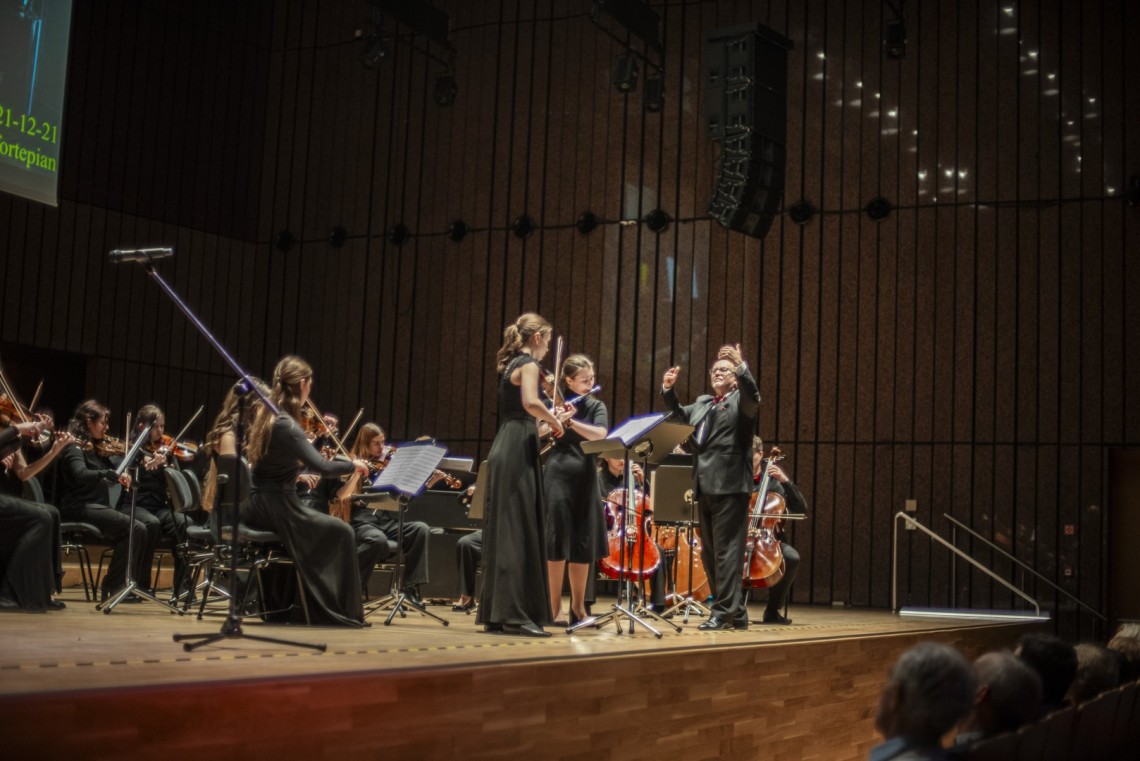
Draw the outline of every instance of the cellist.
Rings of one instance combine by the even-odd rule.
[[[780,612],[786,601],[791,585],[795,578],[801,559],[796,549],[786,541],[782,525],[775,531],[784,561],[784,570],[783,577],[769,589],[768,599],[763,617],[763,623],[787,625],[792,623],[791,619],[785,616]],[[768,491],[783,496],[789,513],[802,515],[807,513],[807,504],[799,488],[775,462],[768,462],[767,471],[770,476]],[[752,460],[753,464],[754,480],[758,488],[764,474],[764,446],[761,437],[754,436]]]

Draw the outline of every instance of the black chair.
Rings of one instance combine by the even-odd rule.
[[[69,557],[73,552],[77,555],[86,601],[96,601],[95,577],[87,544],[98,545],[103,543],[104,537],[98,528],[88,523],[61,521],[61,555]],[[44,492],[37,478],[31,477],[23,482],[23,497],[29,501],[45,503]]]

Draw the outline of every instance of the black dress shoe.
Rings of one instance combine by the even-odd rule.
[[[503,633],[508,634],[533,637],[550,637],[551,633],[544,630],[539,626],[531,622],[521,624],[504,624],[502,628]]]
[[[714,616],[697,626],[700,631],[732,630],[734,627],[732,620],[723,620]]]
[[[54,599],[50,599],[47,604],[47,610],[62,610],[66,608],[66,604],[62,601]]]
[[[452,612],[461,612],[469,614],[475,609],[475,602],[473,598],[464,604],[457,603],[452,606]]]
[[[732,625],[734,630],[741,631],[747,630],[749,626],[749,619],[745,617],[733,619]]]
[[[414,586],[408,586],[403,589],[402,592],[407,598],[411,602],[417,606],[423,607],[424,603],[419,594],[418,589]]]
[[[763,618],[763,624],[791,625],[792,621],[791,619],[782,615],[777,612],[766,611]]]
[[[502,633],[504,628],[502,624],[492,623],[488,623],[483,626],[484,632],[491,633]]]

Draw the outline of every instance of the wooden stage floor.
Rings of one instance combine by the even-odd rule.
[[[463,754],[473,758],[511,757],[530,752],[532,758],[658,758],[666,749],[685,750],[683,758],[862,758],[875,740],[872,725],[874,701],[886,670],[898,653],[918,640],[935,639],[959,646],[970,658],[984,650],[1011,645],[1031,625],[900,618],[884,611],[793,606],[793,626],[752,625],[747,632],[699,632],[694,617],[679,635],[669,630],[660,641],[644,630],[619,635],[613,626],[540,639],[483,633],[470,616],[433,606],[450,624],[446,627],[414,612],[386,627],[376,615],[370,629],[354,630],[245,623],[246,633],[328,644],[327,653],[232,639],[187,654],[171,638],[172,633],[218,632],[221,618],[177,617],[147,603],[126,605],[105,616],[71,590],[64,612],[0,615],[0,733],[39,757],[93,752],[82,738],[117,738],[106,748],[108,757],[175,757],[208,751],[219,757],[262,757],[262,753],[305,750],[309,756],[367,757],[397,751],[412,759]],[[251,717],[223,736],[197,732],[193,718],[206,705]],[[106,711],[117,703],[123,713]]]

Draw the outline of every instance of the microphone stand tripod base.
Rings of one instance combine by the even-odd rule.
[[[647,617],[663,624],[672,627],[676,633],[682,633],[682,627],[665,618],[664,614],[660,614],[644,605],[643,603],[639,603],[635,612],[640,617]]]
[[[702,603],[696,600],[691,596],[679,598],[681,599],[661,615],[665,616],[674,615],[679,612],[683,612],[682,620],[684,624],[688,624],[690,614],[694,613],[703,617],[709,617],[713,611]]]

